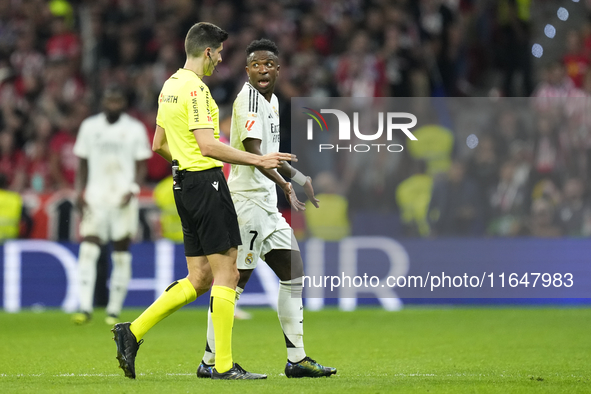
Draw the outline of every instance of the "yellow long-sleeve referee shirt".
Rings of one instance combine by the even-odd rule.
[[[172,158],[178,160],[180,170],[201,171],[216,167],[222,167],[223,163],[218,160],[203,156],[192,131],[196,129],[207,128],[213,129],[215,138],[219,140],[219,109],[208,88],[205,84],[194,72],[187,69],[180,69],[164,83],[159,98],[159,104],[156,122],[165,132]]]

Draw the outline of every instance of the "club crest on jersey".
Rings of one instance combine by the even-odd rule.
[[[254,259],[253,260],[253,255],[252,253],[248,253],[248,254],[245,259],[245,264],[247,265],[251,265],[253,263]]]

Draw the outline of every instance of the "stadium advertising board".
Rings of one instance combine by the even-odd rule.
[[[559,239],[555,240],[525,239],[491,239],[397,240],[377,236],[373,237],[349,237],[338,242],[328,242],[313,238],[300,244],[306,266],[305,291],[306,303],[308,310],[317,310],[328,304],[338,304],[342,310],[353,310],[359,304],[379,304],[387,310],[398,309],[398,297],[410,302],[432,302],[461,303],[466,301],[486,303],[520,299],[525,303],[537,303],[541,299],[554,298],[556,303],[571,303],[573,298],[591,300],[591,269],[585,257],[591,246],[591,239]],[[0,247],[0,301],[5,311],[16,312],[23,308],[36,308],[59,307],[69,312],[76,311],[76,258],[78,245],[37,240],[9,241]],[[186,274],[186,265],[182,246],[166,241],[133,245],[133,276],[125,306],[147,306],[174,280]],[[277,281],[274,273],[261,262],[240,301],[241,305],[273,305],[276,299]],[[193,305],[205,305],[208,297],[200,297]],[[347,276],[351,276],[351,286],[347,284]]]

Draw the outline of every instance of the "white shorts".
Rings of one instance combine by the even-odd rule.
[[[80,226],[80,233],[81,237],[94,236],[99,237],[102,242],[113,241],[119,241],[127,237],[134,238],[138,230],[139,214],[138,198],[133,197],[127,205],[123,207],[115,207],[100,205],[86,205]]]
[[[238,199],[233,196],[234,205],[237,213],[240,230],[242,245],[238,246],[237,269],[254,269],[257,265],[259,257],[264,260],[266,254],[275,249],[294,250],[300,251],[292,229],[278,210],[271,212],[264,209],[250,200]]]

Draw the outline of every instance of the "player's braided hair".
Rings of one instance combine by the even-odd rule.
[[[256,51],[267,51],[272,52],[276,56],[278,56],[279,52],[277,45],[272,41],[268,39],[262,38],[264,39],[254,40],[247,46],[246,51],[247,56]]]
[[[191,27],[188,32],[185,41],[185,49],[187,56],[194,57],[199,57],[204,50],[208,47],[216,50],[228,37],[228,33],[219,27],[211,23],[205,22],[199,22]]]

